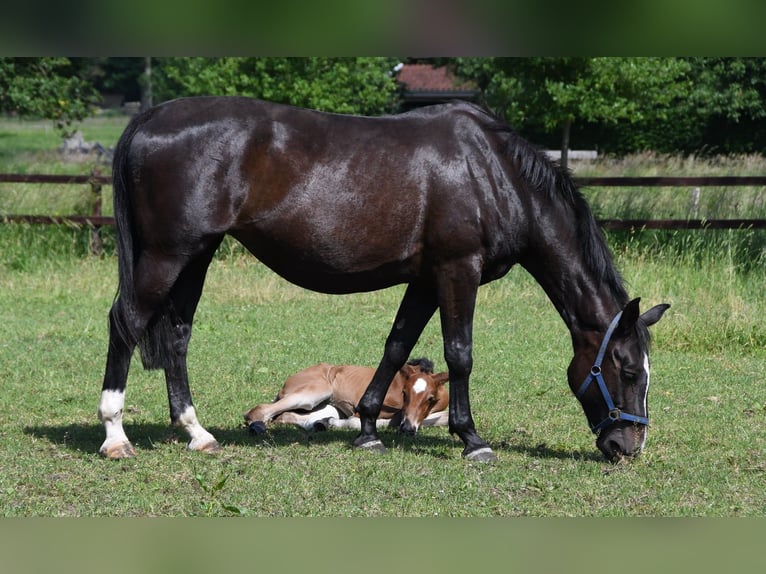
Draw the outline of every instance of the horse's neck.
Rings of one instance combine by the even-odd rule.
[[[605,331],[612,319],[620,310],[621,304],[610,286],[596,277],[585,262],[585,255],[579,247],[569,251],[544,246],[535,253],[529,254],[524,265],[542,287],[567,326],[572,336],[574,346],[578,346],[583,334],[592,331]]]

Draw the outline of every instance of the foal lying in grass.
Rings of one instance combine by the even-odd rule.
[[[269,422],[296,424],[307,430],[323,430],[329,428],[342,428],[361,429],[360,420],[356,412],[356,407],[375,372],[374,368],[350,365],[333,365],[321,363],[296,373],[287,379],[274,402],[258,405],[247,412],[244,416],[250,430],[257,434],[264,432]],[[432,426],[447,426],[449,397],[445,384],[448,379],[448,372],[433,374],[433,363],[428,359],[423,358],[410,361],[397,372],[385,398],[377,423],[377,427],[398,427],[401,432],[413,435],[421,425]]]

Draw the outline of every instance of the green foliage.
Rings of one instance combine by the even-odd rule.
[[[331,112],[376,115],[393,111],[396,106],[396,84],[392,74],[396,59],[363,57],[353,58],[279,58],[275,57],[255,58],[230,57],[226,58],[171,58],[159,60],[157,68],[156,92],[160,99],[179,96],[202,95],[243,95]]]
[[[72,124],[82,120],[91,114],[97,94],[91,84],[73,75],[70,60],[66,58],[0,58],[0,110],[7,112],[12,111],[20,115],[38,117],[52,120],[56,128],[64,135],[70,135],[73,130]]]

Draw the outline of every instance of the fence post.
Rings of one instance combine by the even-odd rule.
[[[100,217],[102,214],[102,186],[97,178],[101,176],[100,170],[94,168],[91,173],[90,187],[91,205],[92,206],[91,213],[93,217]],[[101,225],[93,223],[91,227],[90,235],[89,248],[91,254],[99,256],[103,254],[103,246],[101,234]]]

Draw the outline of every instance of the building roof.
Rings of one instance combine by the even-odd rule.
[[[398,74],[397,79],[403,86],[406,91],[476,91],[476,86],[469,81],[457,80],[452,73],[446,66],[434,67],[429,64],[403,64]]]

